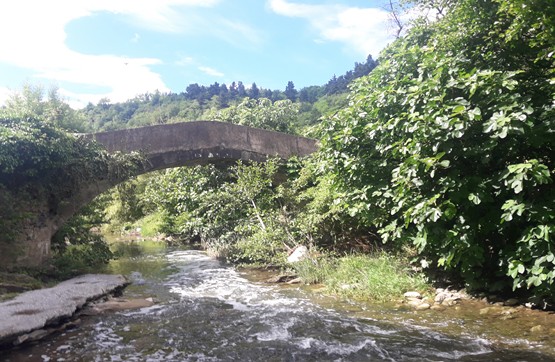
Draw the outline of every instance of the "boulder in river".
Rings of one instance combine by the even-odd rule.
[[[408,299],[410,298],[414,298],[421,299],[422,297],[422,295],[418,292],[414,291],[410,291],[405,293],[404,292],[404,297]]]
[[[116,311],[132,309],[138,309],[142,308],[149,307],[155,304],[153,298],[136,298],[132,299],[116,298],[111,298],[106,301],[94,304],[90,308],[93,313],[91,314],[96,314],[109,311]]]
[[[34,290],[23,293],[10,300],[0,303],[0,345],[12,344],[17,341],[18,337],[31,333],[36,330],[41,330],[45,327],[58,325],[65,320],[73,316],[76,311],[86,305],[89,301],[98,299],[108,294],[115,292],[128,284],[127,279],[121,275],[87,274],[60,283],[54,287]],[[32,339],[36,335],[31,335],[26,339]]]
[[[308,257],[309,251],[307,247],[303,245],[298,245],[300,246],[295,247],[287,258],[288,263],[295,263],[300,261]]]

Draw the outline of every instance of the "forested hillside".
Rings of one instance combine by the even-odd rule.
[[[189,84],[182,93],[163,93],[157,92],[141,95],[122,103],[112,103],[107,99],[103,99],[95,105],[89,103],[81,112],[85,120],[86,126],[89,131],[100,131],[149,125],[205,119],[211,119],[216,112],[231,107],[237,107],[248,99],[252,101],[267,100],[272,103],[283,101],[288,101],[299,105],[300,114],[291,122],[297,126],[304,126],[316,123],[323,115],[338,109],[346,104],[346,94],[348,90],[348,84],[355,79],[370,73],[377,65],[370,54],[364,64],[356,62],[353,69],[338,77],[334,76],[324,85],[311,86],[296,90],[293,80],[288,82],[283,90],[272,90],[260,87],[255,82],[246,87],[241,81],[233,82],[229,85],[216,82],[208,86],[196,84]]]

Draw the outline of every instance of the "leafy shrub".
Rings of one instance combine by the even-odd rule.
[[[87,272],[93,272],[98,270],[98,267],[108,263],[114,256],[107,244],[101,240],[96,240],[98,241],[81,244],[71,245],[54,254],[52,263],[55,268],[59,278],[68,277]]]
[[[350,106],[324,122],[323,150],[336,186],[344,194],[340,201],[347,212],[376,231],[384,242],[411,243],[418,247],[422,264],[430,263],[456,272],[472,287],[497,290],[508,288],[532,288],[536,294],[551,295],[555,280],[555,259],[552,246],[555,229],[555,190],[553,186],[555,129],[554,34],[553,29],[536,20],[555,12],[555,3],[542,1],[526,2],[527,6],[514,6],[509,0],[487,1],[464,0],[454,3],[447,16],[433,24],[419,23],[405,37],[398,40],[382,54],[379,65],[370,75],[355,82],[350,99]],[[553,24],[553,19],[546,19],[546,24]]]
[[[0,237],[1,249],[8,249],[18,252],[17,241],[27,237],[24,232],[25,225],[29,225],[46,216],[40,213],[48,212],[54,217],[79,188],[101,176],[114,180],[118,180],[130,174],[142,165],[142,157],[134,153],[126,155],[116,154],[109,154],[92,140],[67,133],[53,124],[40,119],[30,118],[0,118],[0,194],[0,200],[9,201],[9,205],[1,211],[0,233],[5,237]],[[53,247],[63,248],[67,238],[71,244],[83,244],[95,239],[89,232],[91,226],[98,226],[102,220],[101,207],[90,205],[90,213],[82,213],[63,227],[54,238]],[[12,257],[8,262],[14,261]]]

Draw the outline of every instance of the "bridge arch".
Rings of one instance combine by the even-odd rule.
[[[295,156],[305,156],[315,151],[317,147],[315,140],[287,134],[228,123],[209,121],[197,121],[192,122],[158,125],[129,129],[96,133],[88,135],[101,144],[110,152],[119,151],[125,153],[133,151],[142,151],[149,162],[141,173],[167,168],[233,161],[237,160],[256,161],[263,161],[270,157],[275,156],[285,159]]]
[[[182,166],[190,166],[214,163],[230,163],[237,160],[254,161],[264,161],[270,157],[277,157],[287,159],[293,156],[306,156],[317,150],[317,141],[307,138],[282,133],[226,123],[210,121],[197,121],[192,122],[158,125],[129,129],[103,132],[85,135],[104,146],[108,152],[118,152],[127,153],[138,150],[143,153],[147,161],[143,167],[135,171],[134,176],[157,170]],[[51,238],[64,223],[95,197],[126,179],[110,175],[100,175],[82,184],[67,197],[56,205],[38,205],[34,219],[27,223],[20,238],[23,254],[15,263],[21,266],[37,266],[43,263],[50,255]]]

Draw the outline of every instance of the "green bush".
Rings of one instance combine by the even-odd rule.
[[[56,268],[56,277],[61,278],[69,277],[87,272],[97,272],[98,268],[108,263],[114,256],[109,247],[105,242],[101,240],[96,241],[83,244],[70,245],[63,249],[57,252],[53,256],[52,265]]]
[[[495,290],[529,288],[538,295],[553,295],[555,279],[555,260],[553,246],[555,227],[555,190],[553,186],[555,134],[555,94],[554,19],[546,15],[555,13],[555,3],[546,1],[463,0],[455,2],[446,16],[431,25],[422,21],[414,26],[405,37],[396,41],[382,54],[379,65],[370,75],[355,82],[350,99],[350,106],[324,122],[323,151],[336,186],[344,194],[339,201],[348,213],[376,231],[384,242],[415,245],[420,253],[420,262],[446,268],[460,275],[471,287]]]

